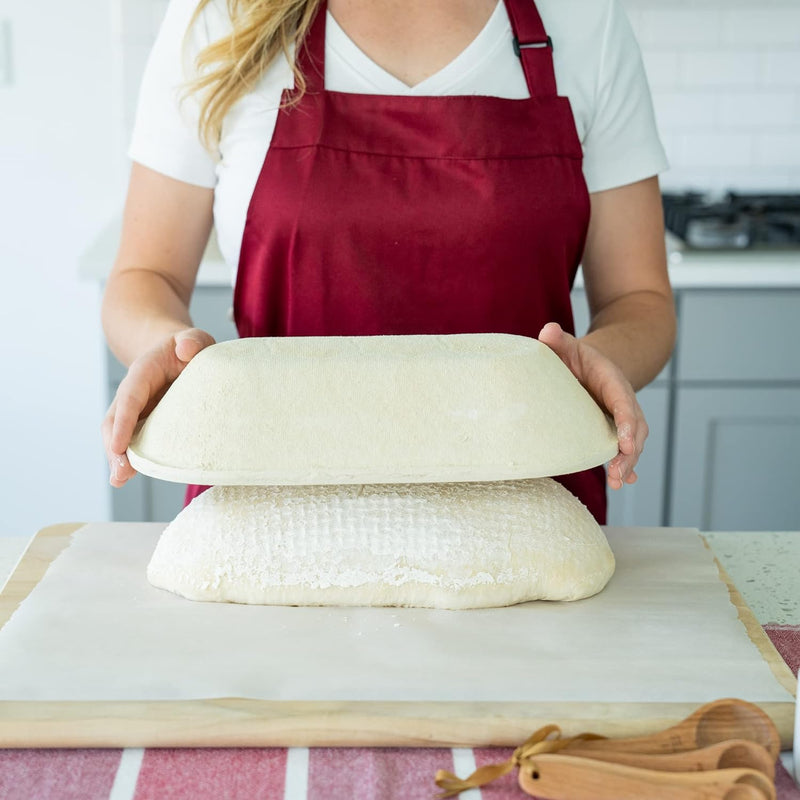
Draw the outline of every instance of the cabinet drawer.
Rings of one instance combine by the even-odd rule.
[[[795,530],[800,519],[800,495],[796,489],[800,472],[800,388],[761,388],[728,386],[724,388],[689,386],[677,390],[669,526],[699,527],[703,530]]]
[[[684,381],[800,381],[800,290],[697,290],[682,292],[679,311],[679,334],[677,352],[677,378]]]

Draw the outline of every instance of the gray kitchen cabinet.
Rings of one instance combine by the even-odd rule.
[[[800,387],[749,388],[730,386],[722,387],[682,386],[677,392],[670,525],[697,527],[704,530],[797,530],[800,526]]]
[[[671,367],[669,363],[651,384],[637,393],[637,398],[648,422],[649,435],[637,467],[638,481],[634,484],[625,486],[619,490],[608,490],[608,524],[616,526],[660,526],[666,524],[667,461],[668,457],[670,396],[669,379]],[[585,293],[581,288],[572,291],[572,300],[576,334],[583,335],[589,327],[589,313]]]
[[[141,475],[137,475],[122,488],[111,490],[112,517],[113,521],[170,521],[182,508],[185,489],[184,485],[154,479]],[[192,318],[196,326],[208,331],[218,342],[236,338],[236,329],[229,317],[229,310],[232,305],[232,290],[228,287],[199,286],[195,291],[191,306]],[[119,384],[127,371],[107,349],[109,403],[113,397]]]
[[[676,355],[675,404],[668,524],[709,530],[788,530],[800,527],[800,353],[800,290],[698,290],[681,293],[679,305],[679,337]]]
[[[679,312],[680,324],[677,351],[677,382],[683,384],[699,381],[728,382],[753,384],[761,382],[800,382],[800,290],[773,289],[697,290],[679,292]]]

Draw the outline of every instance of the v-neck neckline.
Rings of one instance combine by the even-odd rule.
[[[505,0],[498,0],[492,14],[473,40],[451,61],[439,70],[413,86],[408,85],[388,71],[370,57],[353,41],[330,13],[326,12],[326,44],[351,68],[357,71],[362,78],[382,94],[415,95],[444,94],[480,64],[495,47],[501,38],[505,39],[510,25],[505,8]]]

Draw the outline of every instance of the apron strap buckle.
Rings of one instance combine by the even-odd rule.
[[[516,57],[521,57],[521,49],[542,49],[546,48],[553,49],[553,45],[551,37],[547,35],[545,40],[520,43],[519,39],[515,36],[513,39],[513,46]]]

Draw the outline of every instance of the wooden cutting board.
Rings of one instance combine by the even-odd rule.
[[[263,700],[241,697],[188,700],[59,701],[0,700],[0,747],[284,746],[516,746],[538,727],[556,722],[568,736],[586,730],[610,736],[640,735],[668,727],[691,713],[700,702],[495,702]],[[37,534],[0,596],[0,630],[40,581],[50,565],[68,545],[81,524],[65,524],[47,528]],[[721,566],[718,571],[749,637],[778,682],[791,694],[796,694],[796,681]],[[791,747],[794,706],[792,702],[759,703],[775,722],[785,747]]]

